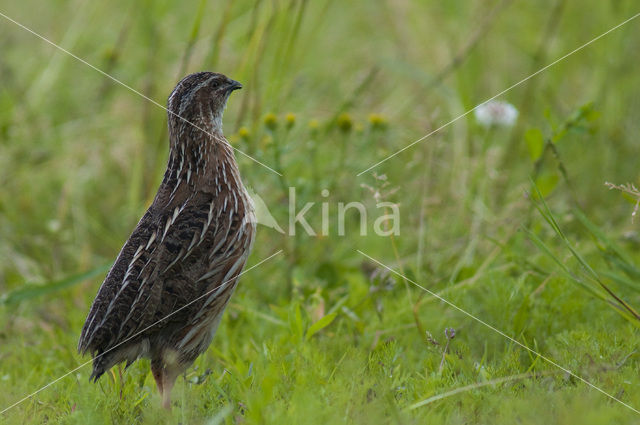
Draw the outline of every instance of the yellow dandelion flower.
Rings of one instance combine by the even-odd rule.
[[[368,118],[368,120],[372,128],[377,129],[382,129],[386,127],[387,126],[387,122],[386,118],[382,115],[377,113],[371,113]]]
[[[315,131],[319,128],[320,124],[318,120],[316,119],[311,119],[308,124],[309,129],[313,131]]]
[[[346,113],[342,113],[337,117],[337,121],[336,121],[338,128],[344,132],[348,132],[352,129],[353,125],[353,121],[350,115],[350,114]]]
[[[239,138],[240,137],[244,139],[248,139],[250,136],[250,130],[246,127],[242,126],[238,131]]]
[[[272,113],[268,113],[264,116],[263,120],[266,127],[272,130],[273,130],[277,127],[278,123],[278,119],[276,114]]]
[[[291,128],[295,125],[296,119],[296,115],[293,113],[287,113],[285,116],[285,122],[286,126],[289,130]]]

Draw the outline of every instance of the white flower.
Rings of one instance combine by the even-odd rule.
[[[493,100],[478,106],[474,111],[476,119],[481,125],[489,127],[490,126],[502,126],[509,127],[513,126],[518,116],[518,110],[511,104],[507,102]]]

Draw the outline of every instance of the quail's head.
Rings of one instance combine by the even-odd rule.
[[[199,72],[187,76],[178,83],[168,99],[168,122],[170,135],[176,136],[194,130],[194,125],[203,130],[213,133],[222,133],[222,115],[228,98],[232,91],[242,88],[240,83],[227,77],[222,74],[210,72]]]

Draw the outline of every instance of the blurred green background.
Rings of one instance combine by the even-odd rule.
[[[318,235],[284,235],[260,226],[250,266],[280,249],[284,252],[244,275],[209,351],[176,383],[173,411],[163,411],[145,360],[124,371],[116,367],[97,384],[88,384],[89,366],[82,368],[0,415],[2,423],[461,423],[634,423],[639,415],[358,253],[369,255],[639,410],[639,373],[640,237],[632,216],[637,195],[608,190],[604,182],[638,184],[640,18],[630,22],[499,97],[520,111],[514,126],[483,126],[468,114],[364,174],[359,173],[639,12],[640,6],[632,0],[450,1],[212,0],[115,2],[8,0],[0,11],[162,105],[182,76],[200,70],[219,71],[243,83],[244,89],[232,95],[224,119],[225,134],[235,147],[282,173],[282,177],[238,154],[244,182],[260,196],[283,228],[288,224],[289,187],[295,187],[298,212],[308,201],[316,203],[306,217]],[[110,264],[153,197],[163,175],[168,155],[166,111],[0,16],[0,411],[86,361],[75,354],[76,341],[92,300]],[[399,236],[375,236],[372,222],[383,214],[378,201],[394,202],[401,212]],[[360,200],[368,207],[368,236],[359,235],[357,213],[347,214],[346,235],[338,235],[337,204]],[[329,205],[329,235],[321,235],[321,202]],[[445,337],[447,328],[455,329],[455,339]]]

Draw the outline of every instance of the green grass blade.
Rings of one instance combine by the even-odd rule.
[[[39,285],[27,283],[16,289],[0,296],[0,304],[5,305],[11,305],[62,290],[104,273],[111,267],[111,263],[107,263],[90,270],[55,281]]]
[[[311,325],[307,331],[305,339],[308,340],[314,335],[326,327],[331,324],[337,315],[337,313],[331,313],[324,316],[320,319]]]

